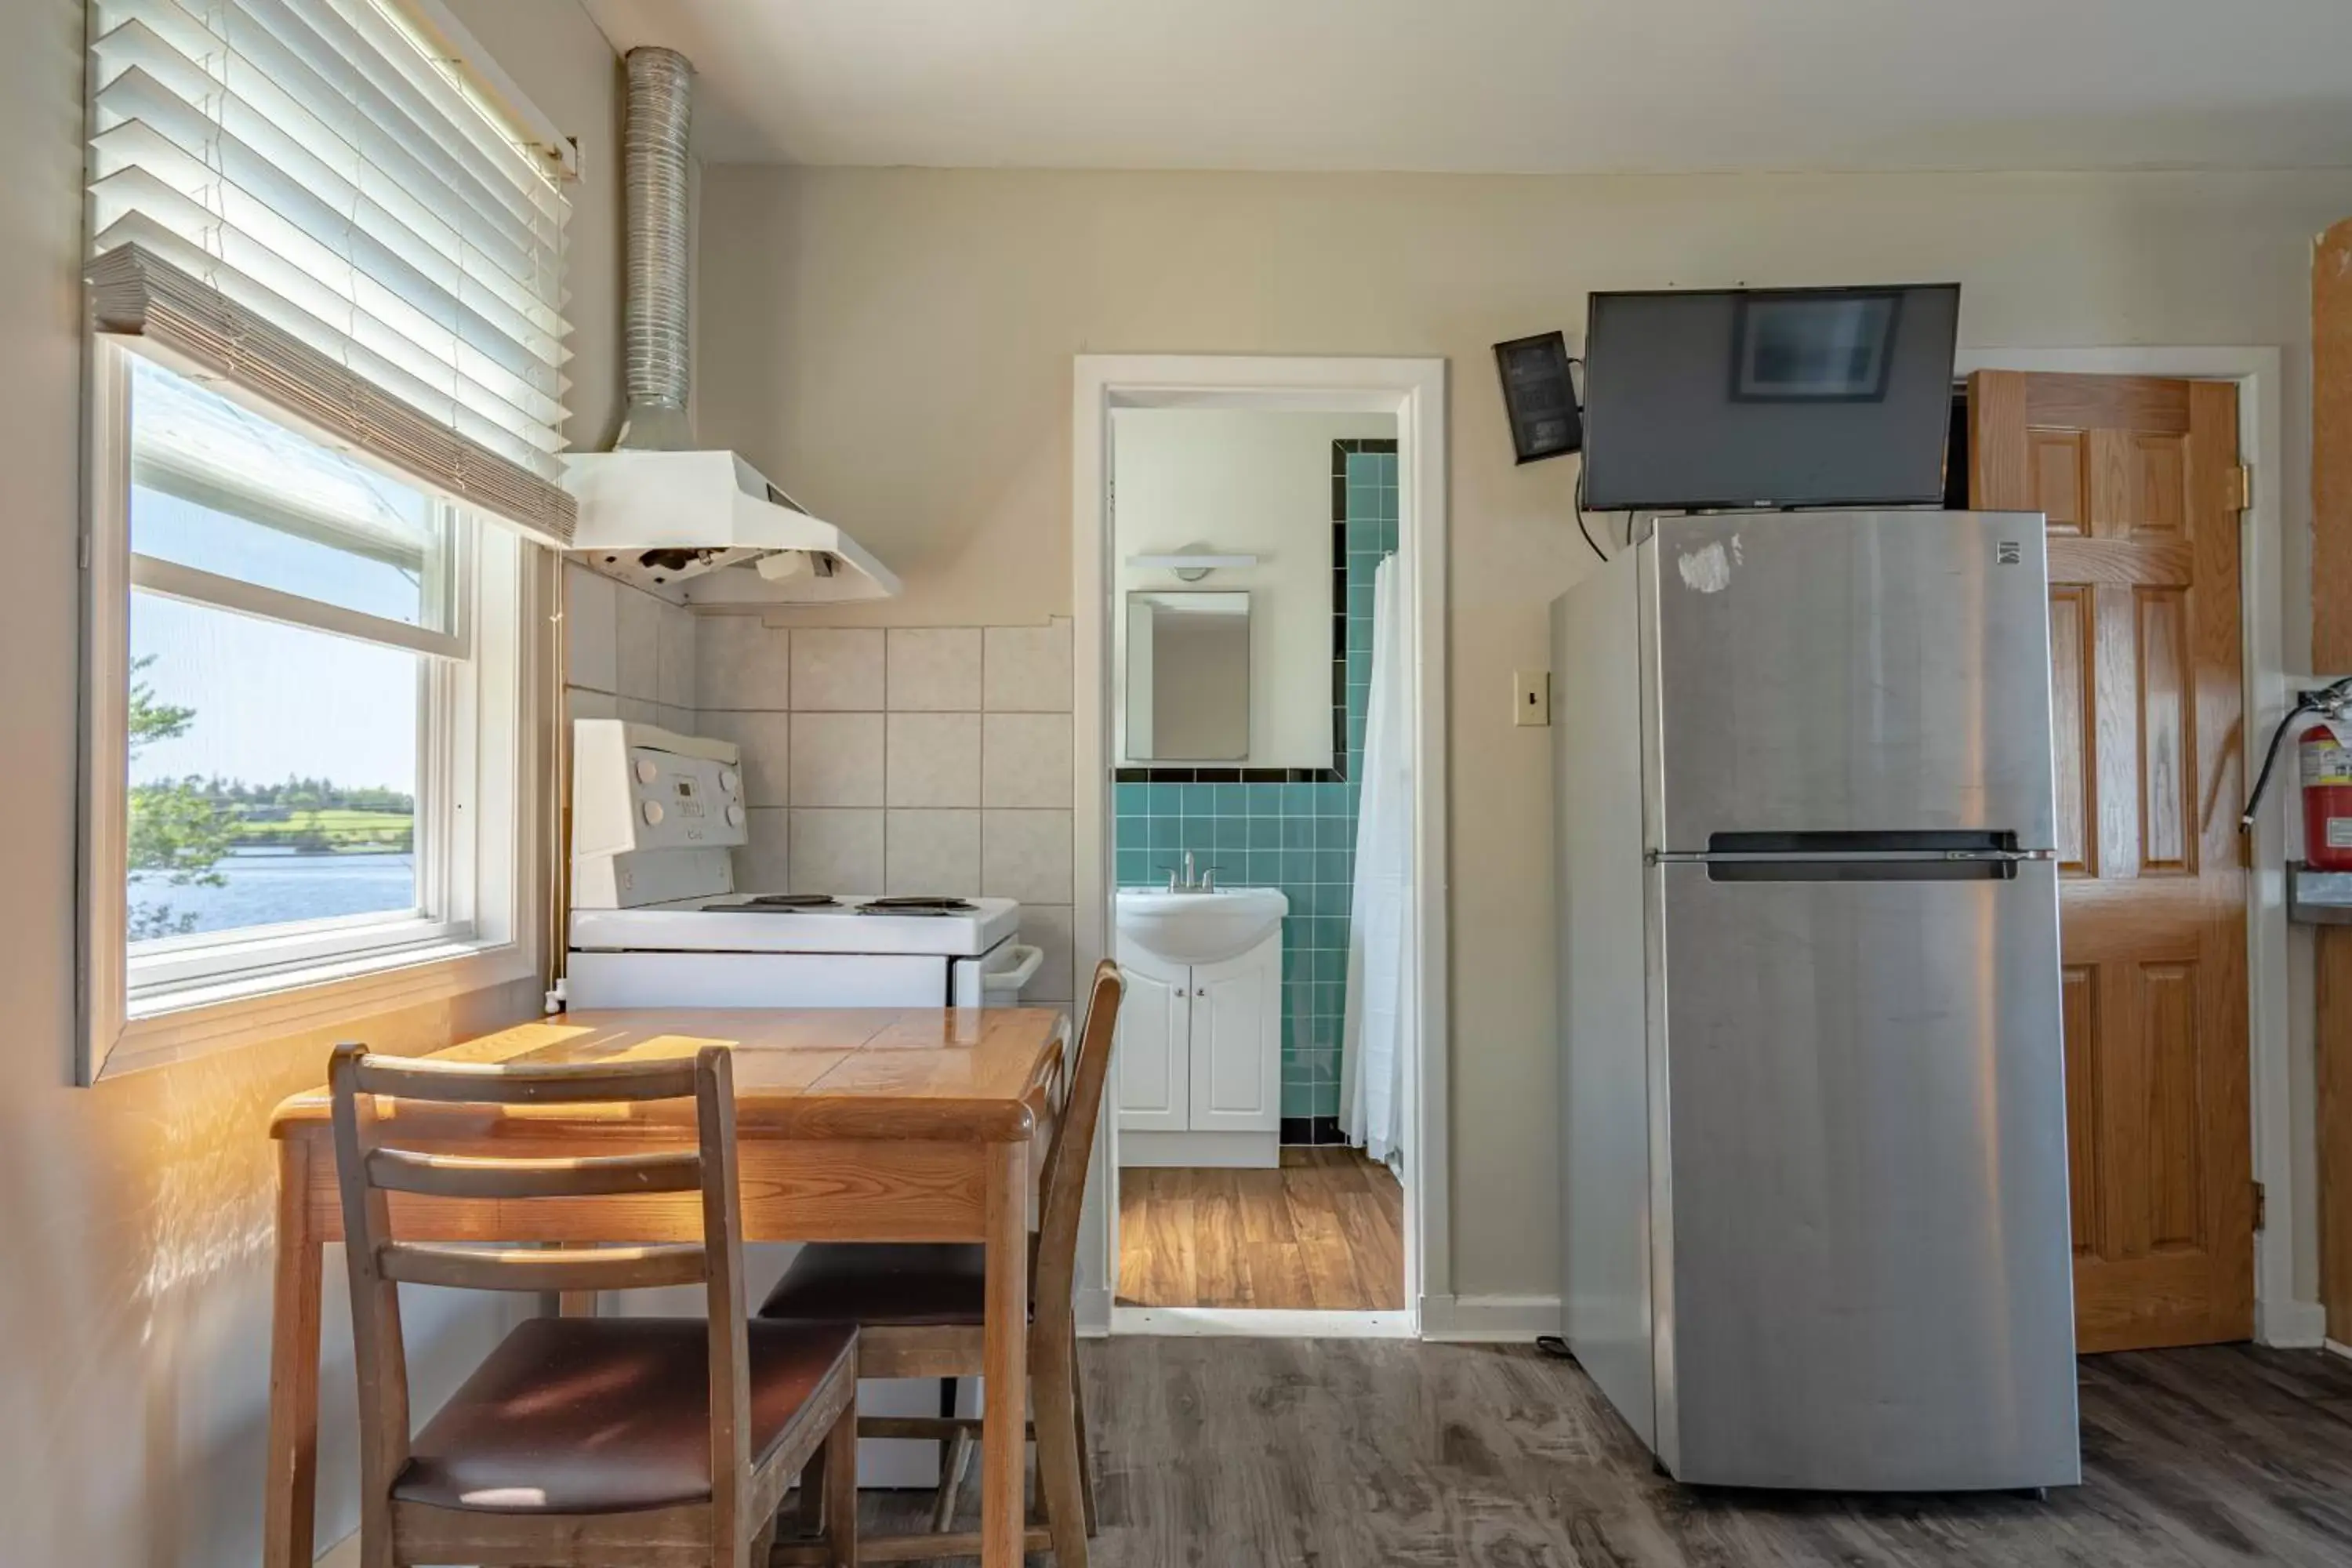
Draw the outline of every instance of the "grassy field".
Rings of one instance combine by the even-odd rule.
[[[327,853],[404,852],[414,847],[414,819],[410,815],[338,808],[297,811],[282,820],[245,820],[236,825],[239,843],[256,847],[273,847]]]

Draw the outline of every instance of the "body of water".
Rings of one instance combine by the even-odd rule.
[[[133,910],[157,906],[196,917],[194,931],[214,931],[358,914],[403,911],[415,907],[415,859],[408,853],[299,855],[278,852],[245,852],[226,857],[215,868],[226,879],[221,887],[172,887],[154,878],[133,876],[129,886]]]

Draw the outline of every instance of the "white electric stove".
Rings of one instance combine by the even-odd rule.
[[[575,724],[572,886],[565,1003],[574,1008],[1001,1005],[1013,1004],[1043,959],[1039,949],[1018,942],[1020,906],[1010,900],[740,891],[734,886],[731,850],[750,841],[735,747],[619,721],[583,720]]]
[[[771,902],[782,896],[730,894],[621,910],[572,909],[566,999],[581,1008],[948,1005],[1009,1005],[1040,964],[1040,950],[1017,942],[1020,906],[1003,899],[943,900],[919,905],[857,897],[830,899],[824,904]]]

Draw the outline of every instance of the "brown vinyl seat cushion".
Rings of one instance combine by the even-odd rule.
[[[804,1246],[759,1310],[761,1319],[902,1327],[981,1325],[984,1318],[985,1248],[980,1244],[825,1243]],[[1034,1287],[1034,1247],[1031,1258]]]
[[[711,1490],[707,1323],[702,1320],[541,1318],[518,1326],[428,1422],[412,1444],[410,1461],[393,1489],[398,1500],[476,1511],[596,1514],[646,1510],[707,1500]],[[833,1369],[856,1352],[853,1326],[751,1321],[748,1326],[751,1448],[755,1465],[769,1456]]]

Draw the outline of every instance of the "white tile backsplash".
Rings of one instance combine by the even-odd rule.
[[[982,805],[991,807],[1069,807],[1073,800],[1072,720],[1068,713],[1003,712],[984,715],[982,750]]]
[[[881,892],[884,882],[884,813],[880,810],[794,809],[790,814],[791,891],[870,896]]]
[[[1073,709],[1072,637],[1070,621],[1058,618],[1044,627],[986,627],[982,659],[984,707],[992,711],[1068,712]]]
[[[1011,898],[1026,904],[1068,904],[1073,899],[1073,813],[1066,809],[992,810],[983,813],[982,892],[988,896]]]
[[[735,883],[740,891],[757,894],[790,890],[791,835],[787,811],[755,805],[747,812],[748,844],[732,851]]]
[[[985,894],[1021,900],[1025,931],[1049,951],[1045,976],[1027,994],[1048,1001],[1068,1000],[1073,852],[1070,622],[1064,618],[1038,627],[770,628],[755,615],[709,614],[692,617],[692,688],[680,689],[678,660],[656,665],[673,678],[657,694],[669,701],[691,690],[697,731],[740,746],[755,844],[737,858],[742,884],[802,891]]]
[[[684,607],[664,605],[660,610],[658,645],[658,700],[667,705],[690,710],[697,706],[697,617]]]
[[[894,711],[887,716],[887,805],[895,807],[978,807],[981,804],[981,717],[976,713]]]
[[[885,803],[885,716],[878,712],[795,712],[791,715],[790,749],[791,804],[796,807],[881,807]]]
[[[661,600],[624,584],[617,584],[617,693],[625,698],[656,703],[661,700],[659,673],[661,614],[666,607]]]
[[[1073,952],[1074,949],[1074,912],[1071,906],[1024,906],[1021,913],[1020,941],[1041,948],[1045,955],[1038,973],[1022,991],[1022,1002],[1034,1005],[1069,1004],[1074,998]]]
[[[616,582],[581,566],[567,563],[564,570],[566,602],[564,625],[567,654],[567,684],[609,694],[618,690],[618,594],[623,591]]]
[[[891,810],[887,815],[885,891],[892,895],[930,894],[975,897],[981,889],[981,812],[974,810]]]
[[[791,706],[793,710],[881,710],[886,707],[885,633],[877,628],[803,628],[793,631],[791,650]]]
[[[696,632],[697,707],[702,710],[785,711],[790,709],[790,631],[767,627],[757,615],[699,615]]]
[[[789,771],[791,715],[787,713],[704,711],[698,716],[697,732],[712,739],[732,742],[739,747],[746,803],[754,807],[782,807],[790,805]]]
[[[982,637],[979,628],[891,628],[887,635],[887,705],[892,711],[978,711],[981,707]]]
[[[582,719],[613,719],[620,717],[618,700],[608,693],[576,688],[567,689],[567,718],[574,721]]]

